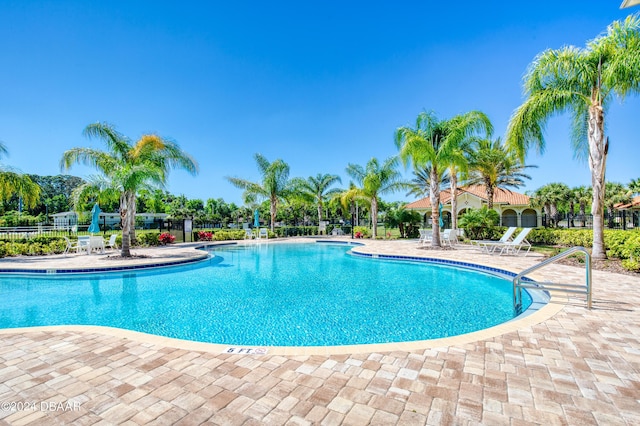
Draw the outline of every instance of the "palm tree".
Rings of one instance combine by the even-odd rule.
[[[341,179],[338,175],[324,174],[317,174],[316,178],[312,176],[307,179],[294,179],[292,183],[298,193],[306,200],[316,204],[319,224],[322,220],[322,214],[324,205],[330,197],[340,192],[338,188],[328,189],[336,183],[342,183]]]
[[[632,179],[628,185],[628,187],[632,195],[640,194],[640,178],[635,178],[637,179]]]
[[[265,198],[269,200],[270,204],[270,215],[271,219],[270,228],[273,233],[274,231],[275,222],[278,203],[284,199],[290,193],[289,170],[289,165],[279,158],[270,163],[265,157],[260,154],[255,154],[255,159],[262,177],[262,182],[258,183],[238,178],[230,177],[225,178],[233,185],[245,191],[243,196],[245,201],[256,202],[258,198]]]
[[[523,104],[516,109],[509,123],[507,141],[508,145],[516,149],[522,161],[527,151],[533,145],[543,152],[545,145],[543,131],[548,118],[560,112],[571,112],[573,119],[572,139],[576,156],[580,158],[588,158],[593,190],[592,206],[593,222],[593,242],[592,257],[599,259],[606,258],[604,243],[604,220],[605,168],[608,149],[608,140],[605,136],[605,111],[615,95],[622,99],[629,94],[637,94],[640,90],[640,20],[637,15],[630,15],[623,21],[616,21],[609,25],[605,33],[587,44],[586,48],[566,47],[556,50],[547,50],[538,55],[530,65],[524,79],[524,85],[527,97]]]
[[[494,195],[496,189],[518,188],[524,184],[524,179],[530,179],[529,175],[523,173],[524,169],[536,166],[525,166],[519,159],[514,151],[510,150],[502,144],[500,138],[494,140],[488,139],[476,139],[474,144],[469,166],[471,170],[470,177],[465,184],[472,185],[481,184],[485,186],[489,209],[493,208]]]
[[[115,130],[112,125],[105,123],[95,123],[87,126],[82,133],[87,137],[100,139],[107,145],[107,152],[91,148],[72,148],[64,153],[61,160],[61,169],[68,169],[75,163],[93,166],[101,173],[104,183],[103,189],[109,193],[116,191],[119,195],[119,200],[122,231],[121,257],[131,257],[130,249],[131,239],[135,240],[135,217],[137,192],[150,186],[163,187],[166,183],[169,171],[174,168],[181,168],[195,175],[198,170],[197,163],[174,142],[153,134],[143,135],[135,144],[129,139]]]
[[[434,230],[432,241],[432,247],[441,247],[439,230],[435,224],[439,223],[440,170],[449,168],[452,188],[452,216],[456,216],[455,205],[455,192],[457,167],[465,168],[465,142],[475,134],[482,132],[488,135],[492,132],[492,126],[487,116],[480,111],[473,111],[468,113],[455,116],[448,120],[439,120],[433,112],[422,112],[417,116],[415,128],[401,127],[396,130],[395,138],[400,157],[406,166],[409,161],[413,163],[414,169],[420,169],[426,166],[430,166],[430,200],[432,208],[432,222]]]
[[[12,196],[17,195],[27,207],[35,207],[40,197],[41,188],[26,175],[22,174],[15,170],[0,164],[0,201],[8,201]],[[6,147],[0,141],[0,157],[8,154]]]
[[[397,171],[398,157],[390,157],[382,164],[375,158],[370,159],[364,169],[361,165],[349,164],[345,172],[361,187],[355,192],[368,200],[371,207],[372,237],[374,240],[377,236],[378,202],[380,196],[389,193],[394,192],[407,186],[401,179],[401,174]]]
[[[582,223],[582,227],[586,227],[586,222],[585,218],[586,212],[586,205],[592,197],[591,189],[585,186],[581,186],[573,189],[573,197],[578,204],[579,210],[579,215],[581,219]]]
[[[429,196],[430,192],[431,166],[426,166],[421,169],[413,169],[414,178],[410,180],[407,186],[408,189],[407,196],[411,195],[417,198],[423,198]],[[441,169],[438,178],[441,187],[450,183],[450,179],[447,171]]]
[[[570,190],[567,185],[560,183],[550,183],[536,190],[530,200],[531,205],[535,207],[542,206],[544,209],[551,226],[557,226],[558,218],[558,205],[566,201],[570,196]]]
[[[609,228],[614,228],[614,219],[615,205],[620,204],[626,204],[631,202],[631,193],[623,184],[611,182],[606,182],[605,187],[605,200],[604,200],[607,210],[609,221]]]

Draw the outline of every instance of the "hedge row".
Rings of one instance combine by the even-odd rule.
[[[622,260],[622,266],[631,271],[640,272],[640,231],[636,230],[631,231],[627,230],[604,230],[604,241],[608,256],[620,259]],[[575,246],[592,247],[593,242],[592,238],[593,234],[591,230],[583,230],[551,229],[541,228],[532,230],[526,238],[533,244],[556,245],[567,247]]]

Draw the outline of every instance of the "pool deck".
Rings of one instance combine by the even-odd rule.
[[[45,327],[0,331],[0,424],[133,424],[308,425],[363,424],[513,424],[625,425],[640,424],[640,277],[594,271],[593,309],[587,310],[583,299],[554,297],[549,305],[526,318],[481,332],[453,338],[403,344],[334,348],[269,348],[266,355],[223,353],[229,346],[198,344],[102,327]],[[123,261],[106,254],[8,258],[0,259],[0,269],[76,269],[173,262],[199,255],[191,244],[131,251],[146,257]],[[422,250],[415,241],[364,241],[366,245],[354,249],[361,252],[449,259],[491,266],[517,272],[541,261],[539,255],[509,256],[487,255],[466,247],[443,251]],[[553,264],[533,275],[536,279],[578,282],[585,277],[583,269]]]

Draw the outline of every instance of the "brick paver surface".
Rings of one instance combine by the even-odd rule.
[[[572,299],[551,319],[498,336],[466,344],[403,351],[329,355],[284,356],[280,355],[233,355],[204,351],[192,351],[129,339],[95,331],[6,331],[0,334],[0,424],[23,425],[91,424],[160,425],[257,425],[414,424],[499,425],[558,424],[581,425],[640,425],[640,302],[638,277],[594,272],[594,308],[588,311],[581,300]],[[462,249],[443,252],[422,251],[405,242],[374,242],[362,250],[455,258],[517,269],[537,263],[536,258],[486,256]],[[550,276],[580,276],[584,272],[568,266],[550,266]]]

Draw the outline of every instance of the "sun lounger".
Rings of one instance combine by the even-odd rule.
[[[418,243],[422,245],[425,245],[431,242],[432,238],[432,231],[430,230],[419,230],[420,235],[419,238]]]
[[[517,228],[518,227],[509,227],[503,235],[499,240],[471,240],[471,244],[476,246],[480,249],[489,253],[488,247],[495,250],[496,244],[503,243],[510,241]]]
[[[533,228],[523,228],[521,232],[511,241],[501,242],[486,242],[481,244],[488,253],[492,253],[500,249],[500,255],[505,254],[519,254],[524,247],[528,247],[525,253],[525,257],[531,249],[531,245],[526,239],[526,237]]]

